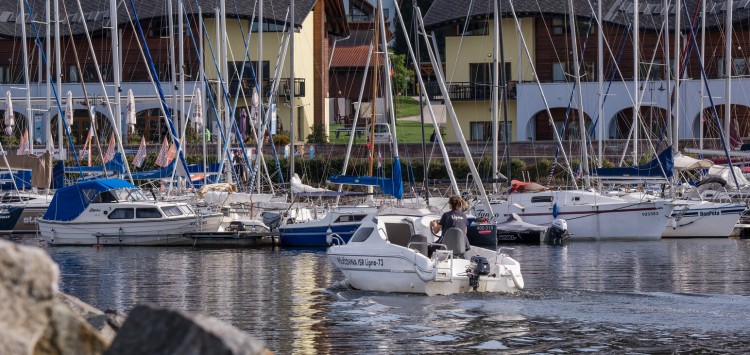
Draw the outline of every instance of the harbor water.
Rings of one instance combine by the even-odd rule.
[[[177,247],[44,247],[61,268],[61,289],[101,309],[130,310],[135,304],[144,302],[207,314],[227,322],[263,340],[276,353],[417,353],[491,352],[514,353],[578,353],[582,352],[629,353],[700,352],[743,353],[750,350],[750,239],[677,239],[643,242],[572,243],[563,247],[518,245],[510,254],[520,262],[527,289],[513,295],[474,293],[435,297],[367,292],[350,289],[326,257],[325,250],[271,249],[200,249]],[[35,238],[13,239],[24,244],[38,245]]]

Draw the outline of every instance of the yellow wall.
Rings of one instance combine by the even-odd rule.
[[[492,29],[494,25],[490,20],[489,25],[490,34],[485,36],[446,36],[446,53],[444,58],[445,64],[446,78],[448,82],[470,82],[470,63],[493,63],[493,40]],[[483,101],[454,101],[453,105],[460,123],[465,139],[470,140],[469,122],[484,121],[491,121],[490,113],[491,101],[485,100]],[[511,71],[508,81],[517,81],[519,68],[518,53],[519,46],[514,19],[503,19],[502,24],[505,60],[511,63]],[[534,20],[526,17],[522,22],[522,33],[533,59],[535,58],[534,41]],[[508,100],[508,111],[509,121],[513,122],[511,140],[515,140],[515,135],[517,131],[516,114],[516,100]],[[521,49],[522,57],[521,66],[522,77],[524,81],[533,79],[528,58],[522,45]],[[456,134],[448,123],[447,136],[448,141],[456,141]],[[500,119],[502,120],[502,108],[499,103],[498,107],[501,111]]]
[[[295,34],[295,78],[305,78],[305,96],[295,98],[299,117],[295,125],[295,141],[304,141],[313,123],[313,111],[315,103],[313,99],[314,70],[313,57],[313,20],[314,12],[310,12],[309,16],[303,21],[301,30]],[[242,61],[245,49],[242,32],[236,19],[227,21],[227,36],[222,38],[229,44],[227,51],[228,61]],[[283,32],[263,32],[263,61],[269,61],[271,80],[273,77],[277,59],[281,45]],[[217,75],[209,47],[208,41],[210,41],[214,51],[218,53],[218,46],[216,42],[215,19],[205,19],[208,35],[204,40],[204,64],[207,77],[214,80]],[[284,130],[288,132],[290,125],[289,119],[290,113],[289,102],[284,102],[283,95],[277,101],[277,113]],[[257,33],[251,33],[249,55],[252,61],[256,61],[258,57]],[[287,53],[282,69],[281,79],[288,78],[289,74],[290,53]],[[236,107],[250,106],[241,97]],[[250,20],[243,20],[242,24],[244,31],[248,30]],[[297,128],[298,122],[301,122],[302,127],[301,132]],[[249,100],[250,93],[245,93]]]

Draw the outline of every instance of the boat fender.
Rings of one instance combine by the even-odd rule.
[[[521,276],[515,274],[514,270],[510,269],[509,272],[510,275],[512,280],[518,289],[520,290],[524,289],[524,282]]]

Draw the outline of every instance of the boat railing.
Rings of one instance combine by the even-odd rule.
[[[344,240],[340,236],[339,234],[335,233],[327,233],[326,240],[326,241],[329,246],[333,246],[334,245],[334,241],[336,242],[335,245],[339,246],[344,245],[346,244]]]

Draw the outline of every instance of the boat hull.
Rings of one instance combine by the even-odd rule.
[[[688,205],[684,207],[676,207],[671,216],[672,217],[667,223],[663,235],[664,238],[724,238],[729,237],[745,209],[744,205],[704,202],[703,203]]]
[[[154,246],[192,245],[195,241],[184,234],[199,231],[217,231],[223,218],[219,213],[198,219],[192,217],[174,218],[154,220],[130,220],[126,222],[116,222],[82,223],[74,221],[67,222],[47,221],[42,219],[38,220],[40,235],[50,245],[97,245]]]
[[[328,246],[327,238],[329,227],[331,232],[337,234],[344,242],[348,242],[361,224],[355,224],[324,226],[305,226],[302,224],[296,224],[286,225],[279,228],[279,243],[281,246],[296,247],[324,247]]]
[[[29,234],[36,233],[37,229],[36,220],[42,217],[46,211],[48,207],[16,206],[8,205],[0,208],[0,234],[18,233],[23,234]]]
[[[496,218],[503,218],[513,213],[518,214],[525,222],[548,227],[557,217],[567,221],[568,229],[572,235],[571,240],[659,240],[664,232],[664,224],[672,210],[672,206],[665,201],[648,202],[633,202],[569,205],[559,206],[557,214],[554,214],[552,205],[539,207],[531,206],[520,208],[512,204],[505,203],[491,205]],[[487,214],[482,205],[475,207],[478,215]]]

